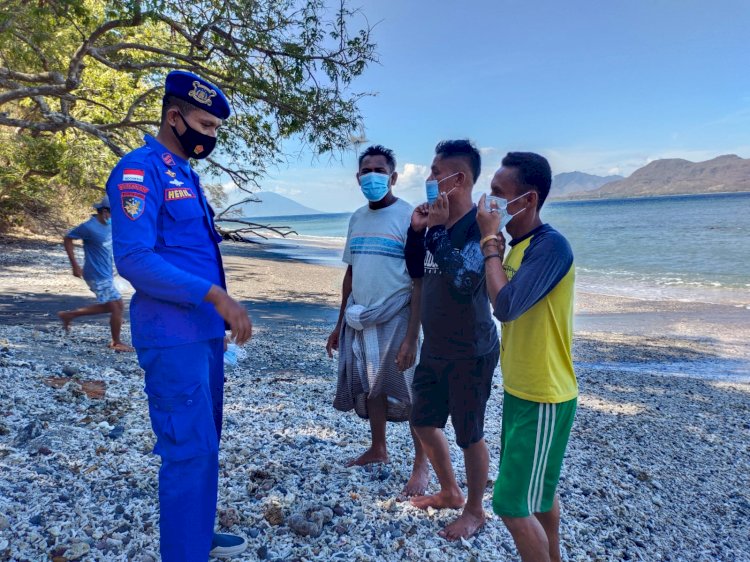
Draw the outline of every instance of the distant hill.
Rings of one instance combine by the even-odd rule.
[[[553,178],[550,194],[551,199],[562,197],[575,193],[581,193],[595,190],[608,183],[624,179],[623,176],[616,175],[604,176],[594,175],[576,171],[572,172],[557,174]]]
[[[253,194],[262,201],[259,203],[250,202],[241,206],[240,216],[248,218],[261,217],[268,217],[317,214],[322,214],[322,212],[303,205],[291,199],[276,193],[270,192],[261,192]]]
[[[744,159],[734,155],[725,155],[703,162],[692,162],[682,159],[663,159],[654,161],[637,170],[627,178],[608,183],[596,190],[583,193],[570,194],[569,198],[607,198],[648,196],[750,191],[750,159]]]

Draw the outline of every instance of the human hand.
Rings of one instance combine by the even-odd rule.
[[[495,252],[495,251],[501,256],[501,260],[504,259],[505,252],[506,242],[505,238],[502,232],[498,232],[496,236],[497,236],[497,241],[492,240],[486,243],[484,248],[482,248],[483,255],[488,255]]]
[[[83,278],[83,271],[80,265],[76,263],[72,265],[72,272],[73,276],[79,278]]]
[[[476,220],[480,229],[481,237],[484,238],[489,235],[495,234],[499,234],[499,229],[501,217],[496,202],[491,202],[492,208],[488,211],[486,208],[486,194],[483,194],[479,200]]]
[[[204,300],[213,304],[217,312],[230,326],[232,341],[241,346],[249,340],[252,336],[252,322],[245,308],[239,303],[228,295],[223,289],[216,285],[212,285]]]
[[[441,193],[433,204],[429,208],[429,213],[427,222],[427,226],[430,228],[440,225],[444,225],[448,222],[449,214],[449,201],[446,193]]]
[[[404,371],[413,366],[416,360],[417,348],[417,338],[407,336],[403,341],[399,349],[395,362],[400,371]]]
[[[420,232],[424,230],[427,226],[430,205],[427,203],[423,203],[415,208],[412,214],[411,221],[411,228],[416,232]]]
[[[329,357],[330,358],[334,357],[332,351],[338,351],[339,347],[339,343],[340,325],[337,324],[329,336],[327,340],[326,346],[326,350]]]

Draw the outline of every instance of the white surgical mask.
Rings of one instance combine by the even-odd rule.
[[[526,207],[513,214],[507,213],[507,208],[509,204],[525,196],[531,192],[527,192],[509,201],[507,199],[491,195],[488,195],[485,199],[485,207],[487,211],[492,212],[496,211],[501,214],[501,219],[498,231],[499,232],[508,225],[512,218],[526,210]],[[492,205],[493,201],[496,205],[494,208]]]

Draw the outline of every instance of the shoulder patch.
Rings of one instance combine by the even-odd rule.
[[[161,156],[162,161],[167,165],[170,166],[174,166],[175,164],[174,158],[173,158],[172,154],[168,152],[164,152]]]
[[[143,169],[125,168],[123,171],[122,182],[143,182],[145,173]]]
[[[143,193],[128,191],[123,191],[121,194],[121,203],[124,213],[132,220],[136,220],[141,217],[145,209],[146,199]]]
[[[137,191],[143,193],[147,193],[151,190],[144,185],[136,183],[120,183],[117,188],[121,191]]]

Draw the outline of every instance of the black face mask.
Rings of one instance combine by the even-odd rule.
[[[200,159],[206,158],[213,150],[216,144],[216,138],[202,133],[192,128],[187,122],[183,115],[179,113],[186,128],[185,132],[181,136],[178,132],[175,126],[171,126],[173,132],[177,138],[186,154],[191,158]]]

